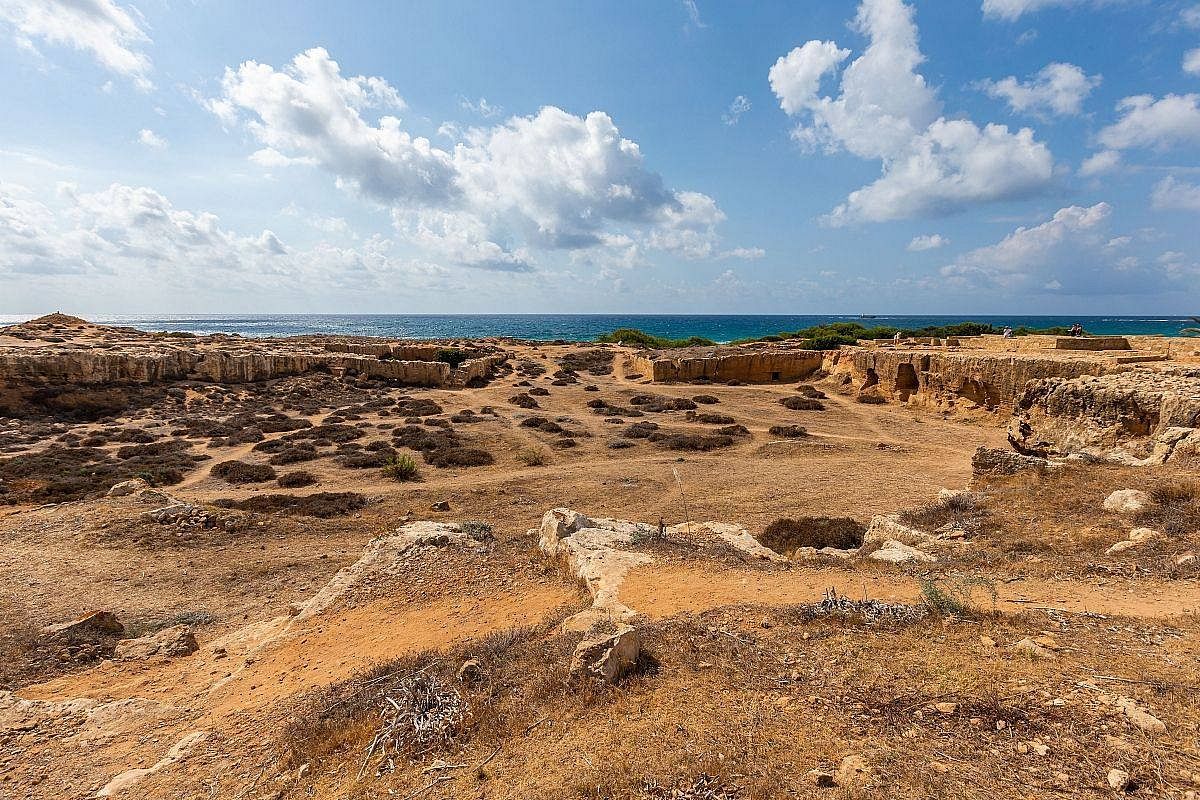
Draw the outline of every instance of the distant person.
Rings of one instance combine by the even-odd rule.
[[[1070,335],[1073,337],[1080,337],[1084,335],[1084,330],[1081,324],[1076,322],[1070,327]]]
[[[1011,326],[1006,325],[1003,329],[1002,335],[1004,339],[1009,339],[1013,338],[1014,334],[1013,330]]]
[[[893,342],[895,345],[899,345],[901,341],[901,336],[902,336],[900,331],[896,331],[893,337]]]

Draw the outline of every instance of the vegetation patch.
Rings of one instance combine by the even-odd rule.
[[[241,484],[265,482],[276,479],[276,472],[271,466],[263,464],[253,464],[236,460],[230,460],[215,464],[210,469],[210,475],[231,484],[237,485]]]
[[[1174,481],[1160,484],[1150,490],[1151,506],[1138,513],[1136,519],[1139,524],[1159,531],[1167,536],[1174,538],[1200,534],[1200,484],[1188,481]]]
[[[354,492],[321,492],[307,495],[275,494],[260,494],[241,500],[225,498],[214,501],[214,505],[223,508],[259,513],[272,513],[279,512],[294,515],[330,518],[345,516],[363,508],[369,503],[364,495]]]
[[[297,470],[282,474],[277,479],[277,484],[282,488],[301,488],[315,484],[319,481],[313,473],[303,470]]]
[[[801,517],[778,519],[768,525],[758,538],[763,545],[781,554],[790,555],[800,547],[848,549],[862,546],[866,526],[856,520],[846,517]]]
[[[805,427],[797,425],[777,425],[769,428],[769,434],[777,437],[794,439],[799,438],[804,438],[809,435]]]
[[[825,405],[817,399],[801,396],[789,396],[780,399],[780,403],[787,409],[800,411],[825,411]]]
[[[619,328],[609,333],[597,337],[597,341],[607,343],[613,343],[637,347],[661,349],[670,349],[703,346],[712,346],[717,343],[709,339],[696,336],[679,339],[661,337],[633,328]]]
[[[611,374],[613,370],[614,353],[610,350],[601,348],[570,352],[560,358],[559,363],[566,370],[573,372],[586,372],[592,375],[599,376]]]
[[[0,461],[0,480],[8,490],[0,494],[0,504],[67,502],[103,493],[115,483],[140,476],[152,485],[171,485],[183,481],[184,473],[209,456],[192,455],[186,442],[173,440],[149,444],[124,446],[113,455],[100,448],[51,446],[38,452],[16,455]]]

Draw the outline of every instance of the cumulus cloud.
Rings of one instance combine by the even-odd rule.
[[[1200,75],[1200,48],[1190,50],[1186,53],[1183,59],[1182,66],[1183,71],[1192,75]]]
[[[1194,211],[1200,211],[1200,185],[1177,180],[1174,176],[1168,176],[1157,183],[1152,192],[1152,203],[1155,209],[1172,209]]]
[[[1063,259],[1064,255],[1078,253],[1081,249],[1098,248],[1111,239],[1104,231],[1113,208],[1106,202],[1087,207],[1075,205],[1058,210],[1049,220],[1031,228],[1020,227],[993,245],[978,248],[962,255],[951,264],[942,267],[942,276],[957,282],[990,284],[1005,287],[1040,282],[1038,273],[1051,266],[1073,262],[1072,258]],[[1060,280],[1064,276],[1050,276]]]
[[[137,142],[142,145],[153,149],[163,149],[167,148],[168,144],[167,140],[149,129],[141,129],[137,137]]]
[[[1083,100],[1101,83],[1101,75],[1088,76],[1080,67],[1072,64],[1055,62],[1047,65],[1025,82],[1021,82],[1013,75],[997,81],[982,81],[980,87],[991,97],[1004,100],[1014,112],[1063,116],[1076,116],[1082,113]]]
[[[136,281],[172,286],[207,287],[223,294],[235,289],[327,291],[331,281],[340,287],[391,287],[399,281],[423,283],[443,278],[445,269],[395,256],[391,241],[375,236],[355,248],[340,248],[324,243],[308,249],[289,248],[274,232],[265,229],[256,235],[244,235],[225,228],[214,214],[176,208],[165,196],[150,188],[114,184],[97,192],[84,192],[69,184],[61,184],[55,198],[40,198],[27,188],[10,183],[0,183],[0,275],[42,276],[70,275],[109,276],[124,286]]]
[[[1120,166],[1121,160],[1120,152],[1113,150],[1105,150],[1094,154],[1083,161],[1079,169],[1079,174],[1084,177],[1091,177],[1112,172]]]
[[[490,119],[498,116],[503,113],[503,108],[491,103],[484,97],[480,97],[476,102],[465,98],[460,98],[460,107],[486,119]]]
[[[1150,95],[1129,96],[1118,103],[1117,110],[1123,115],[1115,123],[1101,130],[1096,139],[1105,147],[1112,150],[1143,148],[1167,149],[1171,147],[1200,143],[1200,94],[1168,95],[1158,99]]]
[[[906,249],[911,252],[919,252],[938,249],[949,244],[950,239],[939,234],[933,234],[931,235],[919,235],[914,237],[908,244]]]
[[[108,70],[132,80],[137,88],[147,92],[153,85],[149,78],[152,63],[140,49],[150,41],[135,10],[121,6],[111,0],[0,0],[0,18],[13,28],[19,46],[35,51],[34,38],[55,45],[63,45],[87,52]]]
[[[736,125],[742,116],[752,108],[751,103],[747,97],[743,95],[738,95],[733,100],[726,111],[722,116],[722,120],[726,126],[731,126]]]
[[[853,26],[870,40],[866,50],[842,71],[839,96],[820,95],[821,85],[850,54],[832,42],[810,41],[779,59],[769,72],[770,85],[785,112],[801,119],[792,136],[805,148],[833,153],[844,150],[861,158],[881,160],[883,174],[877,181],[854,192],[825,219],[835,225],[858,221],[877,221],[952,212],[971,205],[1031,195],[1045,188],[1052,178],[1053,160],[1049,151],[1027,127],[1014,132],[1004,125],[990,124],[981,127],[969,120],[944,118],[936,93],[916,70],[925,59],[919,49],[912,7],[899,0],[862,0]]]
[[[408,133],[397,116],[385,113],[374,124],[363,116],[370,110],[397,111],[405,106],[398,92],[381,77],[343,77],[339,65],[320,47],[299,54],[282,70],[251,61],[225,72],[221,94],[205,104],[228,125],[242,124],[264,147],[251,158],[268,166],[282,166],[300,161],[317,164],[334,175],[338,184],[391,209],[394,225],[402,235],[446,259],[488,269],[529,270],[537,251],[630,247],[664,250],[686,258],[712,258],[720,241],[715,228],[725,217],[710,196],[667,188],[658,174],[648,170],[638,144],[624,137],[607,113],[596,111],[580,117],[549,105],[528,117],[516,116],[492,127],[463,130],[443,125],[443,133],[459,139],[450,150]]]
[[[982,9],[984,16],[1011,21],[1015,20],[1026,14],[1052,7],[1061,7],[1100,6],[1120,3],[1125,0],[983,0]]]

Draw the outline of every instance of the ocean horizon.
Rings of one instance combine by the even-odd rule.
[[[878,325],[912,329],[966,322],[1044,328],[1081,323],[1089,333],[1104,335],[1182,335],[1183,328],[1196,327],[1196,321],[1187,316],[939,315],[741,315],[550,314],[174,314],[166,315],[100,315],[84,317],[95,323],[131,327],[147,331],[184,332],[200,335],[222,333],[261,338],[322,334],[424,339],[506,337],[539,341],[589,341],[618,328],[636,328],[657,336],[680,338],[698,336],[720,342],[792,331],[830,322],[858,322],[868,327]],[[0,315],[0,326],[29,320],[33,315]]]

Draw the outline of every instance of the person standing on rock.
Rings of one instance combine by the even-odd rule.
[[[1013,330],[1010,326],[1006,325],[1002,331],[1002,335],[1004,339],[1009,339],[1013,338],[1014,334]]]

